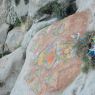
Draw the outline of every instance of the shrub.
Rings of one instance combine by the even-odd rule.
[[[41,14],[49,14],[55,16],[59,18],[62,18],[72,14],[76,12],[77,8],[75,2],[70,3],[69,0],[66,4],[62,3],[58,3],[58,1],[56,0],[51,2],[50,2],[38,10],[38,13]]]
[[[15,28],[16,26],[20,26],[21,24],[21,20],[20,22],[19,18],[16,18],[16,20],[14,24]]]
[[[83,72],[88,72],[89,70],[90,69],[91,69],[95,68],[95,57],[92,57],[88,55],[89,49],[90,49],[92,44],[93,44],[93,40],[92,39],[95,35],[95,31],[91,31],[93,32],[87,32],[85,35],[84,33],[84,37],[79,39],[76,45],[75,46],[77,50],[76,53],[80,58],[81,56],[81,60],[82,59],[84,63],[82,69]]]

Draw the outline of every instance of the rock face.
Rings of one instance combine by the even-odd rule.
[[[32,0],[17,0],[13,0],[13,4],[15,5],[15,10],[17,14],[18,17],[25,16],[28,12],[29,6],[29,2]],[[26,5],[25,1],[28,3]],[[31,8],[31,10],[32,10],[32,9]],[[23,11],[22,12],[22,10],[23,10]]]
[[[18,48],[17,50],[10,54],[5,56],[4,57],[0,59],[0,95],[9,95],[11,90],[13,87],[17,78],[17,77],[21,70],[22,66],[24,62],[24,56],[23,58],[24,52],[22,49],[23,48]]]
[[[16,18],[15,15],[13,15],[15,12],[14,12],[14,7],[13,7],[11,0],[2,0],[2,3],[1,3],[2,5],[0,6],[0,24],[3,24],[3,23],[9,23],[9,24],[13,24],[15,22],[15,19],[14,18]],[[9,18],[12,18],[12,19],[9,19]],[[12,12],[12,15],[11,15]],[[13,20],[14,19],[14,20]]]
[[[39,9],[43,6],[51,1],[56,1],[54,0],[39,0],[33,1],[35,0],[30,0],[29,5],[29,16],[34,16]],[[64,1],[65,0],[63,0],[63,1]]]
[[[94,79],[95,75],[94,77],[95,70],[93,71],[92,69],[91,72],[90,70],[88,74],[85,74],[81,73],[71,85],[66,89],[62,95],[94,95],[95,93],[94,86],[95,88],[95,80]]]
[[[32,95],[53,95],[51,94],[58,95],[62,93],[60,91],[67,87],[78,74],[79,74],[80,70],[80,66],[82,63],[82,62],[79,58],[75,57],[73,47],[76,41],[75,40],[72,36],[75,36],[78,32],[81,37],[84,33],[85,33],[88,26],[89,20],[89,15],[90,17],[89,11],[84,11],[86,12],[77,13],[59,22],[57,22],[50,26],[44,29],[43,29],[38,33],[37,33],[31,41],[27,49],[25,63],[22,70],[14,87],[11,93],[11,95],[27,95],[27,92],[31,94]],[[74,28],[71,26],[74,25]],[[65,82],[62,82],[63,81]],[[23,92],[20,92],[21,91]]]
[[[6,7],[5,9],[4,1],[2,1],[0,0],[0,5],[1,3],[0,8],[0,25],[6,22],[7,12]]]
[[[94,0],[89,0],[91,1],[85,0],[76,0],[76,3],[78,7],[78,11],[83,11],[90,8],[94,5]],[[84,3],[86,2],[86,4]],[[85,7],[84,5],[85,4]]]
[[[49,2],[57,1],[55,0],[34,0],[36,1],[32,0],[4,0],[1,2],[2,6],[0,6],[0,22],[1,24],[7,22],[5,23],[11,24],[15,24],[18,18],[19,19],[21,20],[22,17],[27,16],[31,17],[31,18],[35,17],[35,16],[41,7],[46,6],[44,5],[51,3]],[[56,2],[61,3],[63,3],[64,8],[66,6],[64,5],[69,5],[71,1],[74,2],[71,0],[67,0],[69,1],[63,0],[59,0]]]

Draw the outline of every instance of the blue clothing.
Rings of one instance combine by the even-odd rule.
[[[88,55],[91,57],[95,57],[95,49],[89,49]]]

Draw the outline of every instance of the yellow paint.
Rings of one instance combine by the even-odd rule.
[[[43,51],[39,56],[38,60],[38,64],[41,65],[42,65],[45,59],[45,53]]]

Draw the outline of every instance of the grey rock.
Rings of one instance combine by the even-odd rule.
[[[95,75],[95,70],[91,70],[91,72],[90,70],[88,74],[81,73],[71,85],[64,91],[62,95],[95,95],[95,78],[94,73]]]
[[[12,53],[8,55],[7,55],[4,57],[0,59],[0,83],[4,84],[2,86],[1,88],[0,86],[0,95],[6,95],[10,92],[11,92],[12,89],[18,76],[18,75],[20,72],[24,62],[24,57],[23,59],[24,52],[22,48],[19,48]]]
[[[23,39],[25,33],[22,31],[20,27],[17,27],[15,28],[9,32],[6,40],[6,43],[5,43],[7,47],[10,51],[13,51],[17,49],[17,48],[21,46],[21,43]]]

